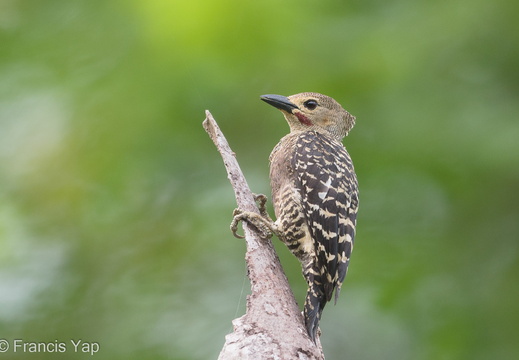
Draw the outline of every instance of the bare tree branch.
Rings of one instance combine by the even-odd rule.
[[[247,250],[245,255],[251,287],[251,295],[248,296],[246,314],[239,318],[233,320],[234,332],[226,336],[226,341],[219,356],[219,360],[239,359],[252,359],[256,360],[269,359],[324,359],[320,343],[316,346],[310,339],[304,326],[303,319],[273,246],[269,239],[262,239],[253,226],[243,223]],[[230,181],[235,193],[237,204],[240,209],[260,213],[237,161],[224,136],[210,112],[206,110],[206,118],[202,125],[215,144],[223,159]]]

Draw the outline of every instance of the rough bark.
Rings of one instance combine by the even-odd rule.
[[[318,339],[317,345],[310,340],[303,323],[303,319],[279,260],[270,239],[262,239],[253,226],[243,223],[246,245],[246,253],[245,257],[251,286],[251,294],[247,298],[246,314],[232,321],[234,332],[226,336],[225,344],[219,356],[218,360],[241,359],[261,360],[266,359],[325,359]],[[202,125],[215,144],[223,159],[228,176],[235,193],[237,204],[240,209],[259,213],[253,196],[242,173],[234,153],[230,148],[227,141],[210,112],[206,110],[206,118]]]

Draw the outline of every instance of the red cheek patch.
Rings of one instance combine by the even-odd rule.
[[[299,111],[295,111],[294,114],[303,125],[309,126],[313,125],[311,121],[304,115],[300,112]]]

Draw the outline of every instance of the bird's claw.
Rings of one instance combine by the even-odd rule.
[[[242,219],[243,221],[242,212],[240,209],[236,208],[233,212],[233,218],[230,227],[232,233],[236,238],[243,239],[246,237],[241,235],[240,236],[237,232],[239,223]]]
[[[268,215],[266,208],[267,197],[263,194],[253,194],[254,199],[258,206],[261,216],[266,217],[264,218],[269,218]]]
[[[237,233],[238,225],[240,221],[246,221],[257,229],[261,237],[265,239],[272,237],[273,233],[269,226],[269,219],[259,214],[242,210],[237,208],[233,212],[233,218],[230,227],[231,231],[235,237],[242,239],[245,237]]]

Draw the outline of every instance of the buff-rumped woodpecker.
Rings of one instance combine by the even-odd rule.
[[[286,97],[278,95],[263,95],[260,99],[281,110],[290,127],[290,133],[281,139],[270,155],[270,177],[274,209],[277,221],[273,222],[268,216],[264,208],[264,198],[262,198],[261,215],[236,209],[231,227],[235,236],[238,222],[243,219],[254,225],[267,237],[274,233],[302,263],[303,274],[309,286],[304,307],[304,318],[307,331],[312,340],[316,341],[319,322],[325,304],[331,300],[334,292],[336,302],[346,274],[354,241],[358,203],[358,185],[351,158],[343,145],[342,140],[355,125],[355,117],[342,108],[340,104],[330,97],[321,94],[306,92]]]

